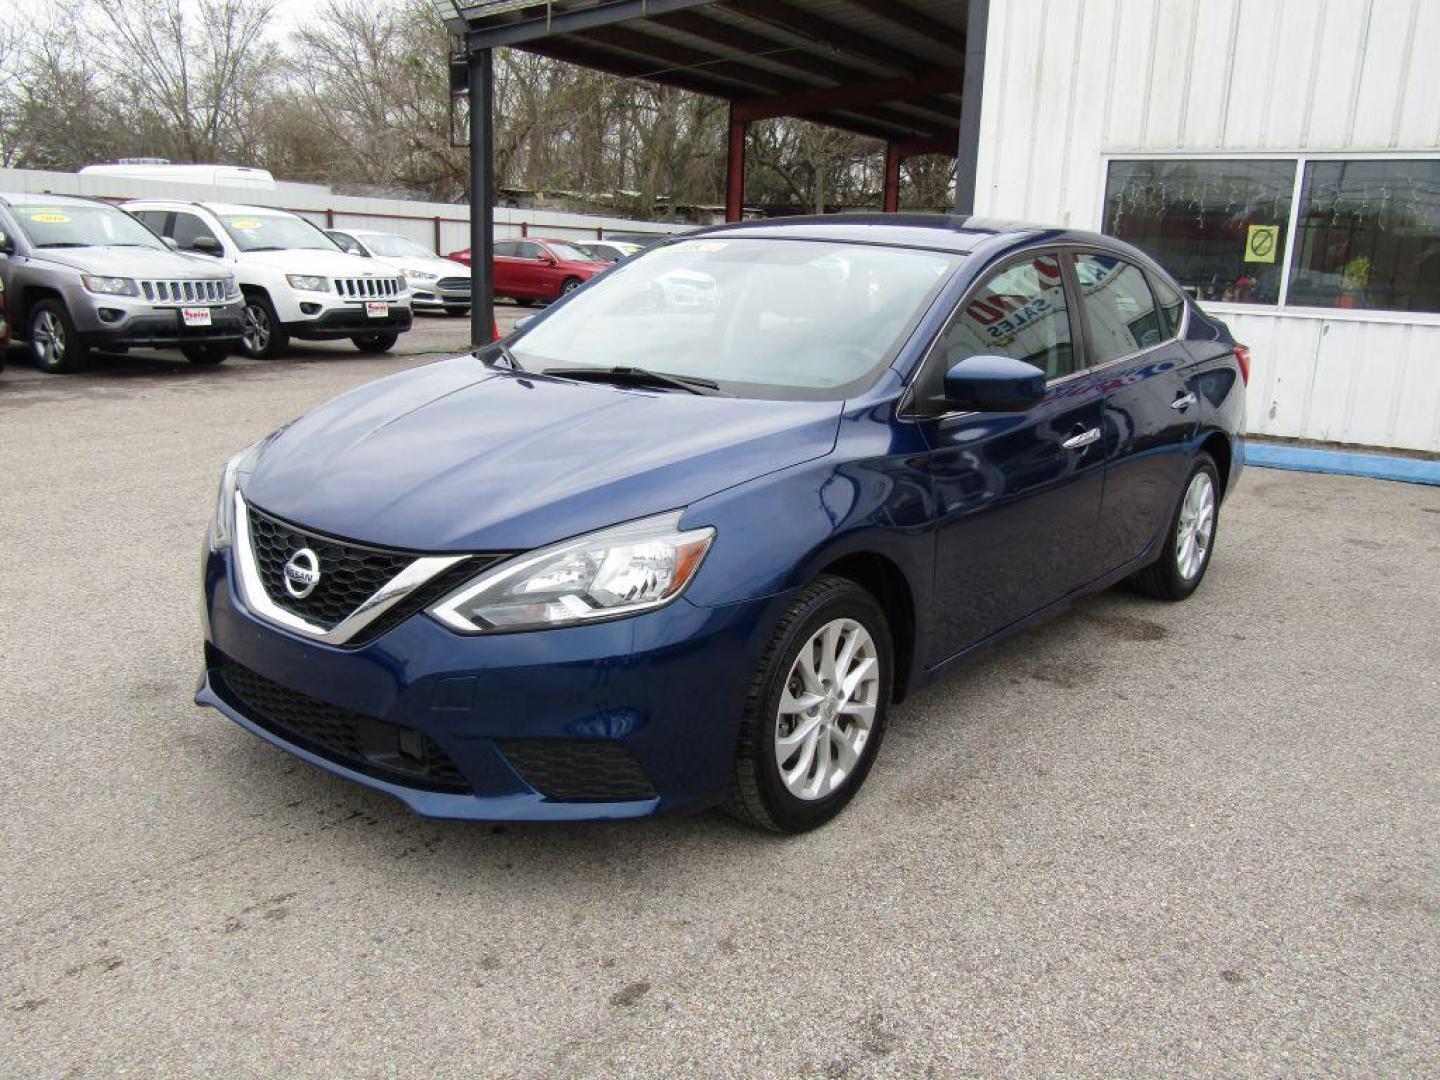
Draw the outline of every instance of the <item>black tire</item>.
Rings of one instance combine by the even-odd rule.
[[[518,306],[525,307],[533,307],[536,302],[533,298],[525,297],[518,297],[514,298],[514,301]]]
[[[187,361],[194,366],[205,367],[218,366],[231,354],[231,345],[221,343],[212,343],[211,344],[184,346],[181,351]]]
[[[38,301],[31,309],[28,316],[27,327],[31,353],[37,366],[47,373],[58,374],[78,372],[88,366],[91,354],[91,347],[80,338],[63,302],[52,299]]]
[[[564,280],[561,285],[560,296],[568,295],[584,283],[578,278],[571,277]]]
[[[370,353],[375,354],[387,352],[397,343],[399,337],[398,333],[373,333],[375,334],[358,335],[351,338],[355,348],[363,353]]]
[[[443,309],[445,315],[458,318],[463,317],[468,317],[470,313],[470,308],[447,308]]]
[[[287,353],[290,342],[289,334],[283,329],[272,303],[264,292],[248,292],[244,298],[244,329],[240,344],[240,353],[253,359],[273,359]]]
[[[742,716],[730,791],[723,808],[732,815],[754,826],[784,833],[799,833],[818,827],[839,814],[863,784],[883,740],[894,675],[892,639],[886,616],[873,595],[847,579],[822,575],[800,591],[781,618],[750,682]],[[826,623],[839,618],[853,619],[866,629],[874,643],[879,665],[878,693],[871,729],[854,768],[835,791],[820,799],[805,800],[790,792],[782,779],[774,745],[780,700],[799,652]]]
[[[1187,473],[1169,524],[1166,540],[1157,559],[1128,580],[1132,588],[1143,595],[1169,601],[1181,601],[1193,594],[1204,578],[1212,557],[1218,532],[1218,520],[1220,484],[1216,465],[1208,453],[1200,452]],[[1182,571],[1180,556],[1180,525],[1187,493],[1200,473],[1208,474],[1213,500],[1213,515],[1209,541],[1204,549],[1198,569],[1187,577]]]

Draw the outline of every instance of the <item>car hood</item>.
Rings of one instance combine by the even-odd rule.
[[[387,264],[407,273],[417,271],[434,274],[440,277],[450,277],[457,276],[469,278],[470,268],[462,263],[442,258],[376,256],[373,262]]]
[[[130,278],[213,278],[231,276],[227,268],[206,257],[189,257],[168,250],[110,246],[96,246],[81,248],[36,249],[33,256],[35,260],[69,267],[83,272]]]
[[[412,551],[523,551],[626,520],[680,508],[732,485],[829,453],[835,445],[842,401],[761,401],[616,387],[494,371],[468,355],[392,376],[338,397],[298,420],[268,443],[242,487],[247,500],[277,517],[344,538]]]
[[[297,248],[272,251],[242,252],[239,257],[241,265],[264,266],[288,273],[334,277],[391,276],[395,270],[374,260],[340,251]]]

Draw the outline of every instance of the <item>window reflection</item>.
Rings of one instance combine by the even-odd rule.
[[[1286,302],[1295,305],[1424,312],[1440,312],[1440,161],[1367,160],[1363,161],[1312,161],[1306,165],[1297,226],[1295,257]]]
[[[1242,303],[1274,303],[1278,301],[1296,167],[1295,161],[1175,160],[1111,161],[1107,178],[1104,232],[1135,244],[1158,260],[1198,299]]]

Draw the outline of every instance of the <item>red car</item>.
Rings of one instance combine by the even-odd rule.
[[[556,299],[608,268],[608,263],[599,261],[563,240],[528,238],[495,241],[492,267],[494,276],[493,292],[496,296],[509,297],[523,304]],[[471,263],[470,249],[450,253],[447,257],[467,265]]]

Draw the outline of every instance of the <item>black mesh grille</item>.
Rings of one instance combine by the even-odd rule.
[[[373,594],[417,558],[416,554],[359,545],[300,529],[249,506],[250,536],[259,576],[272,602],[312,623],[331,630]],[[285,587],[284,567],[293,555],[305,547],[313,551],[319,560],[320,580],[311,593],[301,600],[291,596]]]
[[[575,802],[626,801],[654,798],[657,794],[640,766],[624,747],[612,740],[497,740],[496,745],[527,784],[546,797],[559,801]]]
[[[212,653],[212,665],[220,675],[222,695],[256,724],[290,742],[367,775],[428,790],[470,793],[471,787],[449,757],[431,738],[417,729],[396,725],[334,706],[282,686],[217,653]]]
[[[438,280],[437,285],[440,289],[458,290],[470,290],[472,285],[471,279],[459,277],[447,277]]]

